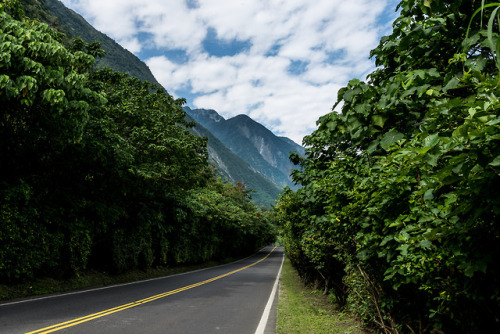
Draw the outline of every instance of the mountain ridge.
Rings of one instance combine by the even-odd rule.
[[[241,114],[226,120],[214,110],[210,109],[193,109],[186,107],[183,109],[196,121],[206,128],[217,138],[234,153],[239,156],[255,169],[259,171],[272,180],[281,187],[288,186],[292,188],[297,188],[290,175],[291,170],[295,167],[289,160],[289,153],[296,150],[302,156],[305,149],[288,138],[284,139],[275,135],[267,128],[254,120],[247,115]]]
[[[253,203],[259,206],[269,207],[275,204],[275,201],[282,190],[278,185],[261,173],[253,168],[239,156],[235,154],[228,148],[208,130],[199,123],[189,130],[197,135],[208,139],[207,146],[210,162],[214,164],[216,168],[216,173],[223,178],[235,184],[239,182],[245,183],[246,188],[252,190],[251,195]],[[192,120],[188,113],[186,117],[188,120]]]

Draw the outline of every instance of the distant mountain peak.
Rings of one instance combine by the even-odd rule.
[[[235,154],[242,158],[253,168],[269,178],[281,187],[285,186],[296,187],[292,180],[290,175],[291,171],[295,167],[288,158],[291,151],[297,151],[300,155],[304,155],[304,148],[298,145],[288,138],[278,137],[263,125],[257,122],[247,115],[241,114],[226,120],[214,110],[185,108],[186,112],[197,122],[206,128]]]
[[[215,122],[219,122],[224,121],[226,120],[214,110],[210,109],[199,109],[201,114],[204,116],[209,118]]]
[[[207,122],[215,122],[217,123],[225,121],[225,118],[223,117],[214,110],[212,109],[192,109],[188,107],[184,107],[184,110],[199,123],[203,124]]]
[[[240,114],[238,115],[233,117],[232,119],[246,120],[249,121],[247,120],[251,120],[253,121],[248,115],[244,114]]]

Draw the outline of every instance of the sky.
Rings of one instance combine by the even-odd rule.
[[[314,132],[319,117],[330,112],[337,99],[337,91],[355,77],[362,80],[375,69],[374,60],[369,58],[370,51],[377,46],[381,37],[391,33],[393,21],[396,17],[397,0],[132,0],[61,0],[66,6],[76,11],[97,29],[106,34],[145,62],[161,85],[176,98],[183,97],[191,108],[213,109],[227,119],[240,114],[246,114],[278,135],[288,137],[301,145],[303,137]]]

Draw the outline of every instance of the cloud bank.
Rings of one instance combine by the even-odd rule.
[[[78,12],[99,30],[105,33],[146,62],[159,82],[175,97],[185,97],[189,107],[214,109],[226,118],[244,113],[265,125],[276,134],[286,136],[299,143],[316,128],[315,123],[319,117],[329,112],[337,97],[337,91],[353,78],[363,78],[374,69],[373,61],[369,59],[369,53],[378,43],[381,36],[389,34],[397,5],[395,0],[220,0],[62,0],[64,4]]]

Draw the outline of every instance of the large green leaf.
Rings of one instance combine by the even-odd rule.
[[[374,115],[373,114],[372,119],[373,124],[381,128],[383,128],[386,121],[387,121],[387,117],[385,117],[381,115]]]
[[[500,166],[500,155],[498,155],[493,161],[488,164],[492,166],[496,167],[499,166]]]
[[[384,135],[380,143],[381,147],[386,150],[392,145],[398,141],[404,138],[403,134],[393,129],[392,129]]]

